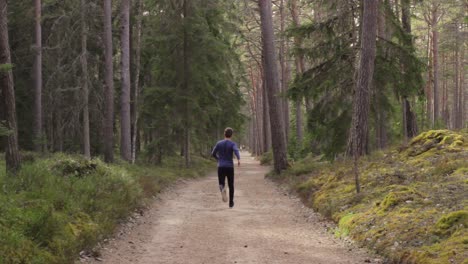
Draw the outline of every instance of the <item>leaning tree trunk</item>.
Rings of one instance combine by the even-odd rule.
[[[103,133],[104,139],[104,156],[105,162],[110,163],[114,161],[114,136],[113,132],[114,116],[114,92],[113,69],[113,50],[112,27],[112,0],[104,0],[104,32],[103,36],[105,48],[105,94],[104,99],[105,104],[104,125]]]
[[[355,166],[355,172],[356,192],[360,192],[359,175],[357,167],[357,161],[360,156],[366,154],[368,141],[368,124],[370,104],[370,89],[373,76],[376,51],[376,42],[377,24],[378,6],[377,1],[371,0],[364,0],[361,36],[361,54],[358,72],[358,76],[354,94],[353,111],[351,134],[352,138],[351,143]]]
[[[130,161],[131,159],[131,125],[130,102],[130,87],[131,83],[130,72],[130,0],[122,0],[121,11],[121,26],[122,30],[121,35],[121,75],[122,83],[120,107],[121,117],[120,123],[121,127],[121,156],[123,160]]]
[[[42,131],[43,133],[42,98],[42,38],[41,15],[42,7],[41,0],[34,0],[35,14],[35,45],[34,43],[35,58],[33,70],[34,72],[34,110],[33,114],[34,118],[33,126],[34,140],[34,149],[38,152],[43,150],[43,138]]]
[[[10,52],[8,30],[7,13],[7,4],[6,0],[0,0],[0,104],[2,104],[5,119],[5,125],[9,132],[7,136],[7,141],[5,157],[6,159],[6,169],[8,173],[16,173],[20,166],[20,159],[18,143],[18,137],[16,115],[15,96],[13,78],[11,67],[11,57]]]
[[[87,40],[88,30],[86,21],[87,17],[87,13],[86,0],[81,0],[81,45],[82,47],[81,62],[83,78],[82,82],[83,110],[83,147],[84,155],[87,159],[91,159],[90,146],[90,135],[89,112],[89,89],[88,85],[89,81],[88,70],[87,47]]]
[[[271,0],[258,0],[260,10],[263,51],[265,58],[265,68],[264,70],[266,83],[269,107],[271,128],[274,165],[275,172],[279,173],[287,168],[288,164],[287,163],[286,148],[284,138],[284,131],[282,119],[282,114],[280,111],[280,97],[278,99],[279,85],[276,55],[275,50],[275,46],[272,17],[272,5]]]

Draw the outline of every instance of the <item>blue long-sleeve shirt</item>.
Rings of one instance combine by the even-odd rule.
[[[235,154],[238,160],[240,160],[240,157],[239,150],[236,144],[230,140],[224,140],[218,141],[212,152],[212,156],[218,161],[218,167],[234,167],[233,158],[233,153]]]

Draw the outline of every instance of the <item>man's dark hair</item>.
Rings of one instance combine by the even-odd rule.
[[[233,129],[229,127],[227,127],[224,131],[224,136],[227,138],[231,138],[233,133]]]

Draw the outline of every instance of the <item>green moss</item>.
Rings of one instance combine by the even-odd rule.
[[[467,258],[468,242],[466,211],[468,204],[466,197],[466,189],[468,170],[466,158],[468,154],[468,130],[460,132],[445,130],[434,130],[425,132],[414,138],[409,144],[398,149],[394,148],[371,157],[363,157],[359,162],[362,189],[360,194],[356,196],[353,175],[349,161],[339,161],[332,164],[311,160],[298,161],[289,171],[293,176],[305,164],[313,169],[307,172],[309,177],[291,177],[290,180],[297,181],[294,185],[309,206],[338,223],[338,228],[334,231],[337,236],[349,236],[361,244],[367,246],[388,257],[390,263],[413,263],[417,264],[436,263],[462,263]]]
[[[436,224],[434,232],[441,235],[445,236],[449,235],[453,233],[458,229],[463,228],[468,228],[468,211],[461,210],[463,211],[458,211],[447,214],[441,217]]]
[[[339,220],[337,229],[335,231],[335,236],[338,237],[345,237],[349,235],[351,226],[352,226],[354,219],[359,216],[353,213],[350,213],[344,216]]]
[[[456,169],[454,173],[455,174],[466,175],[464,176],[468,175],[468,167],[461,167],[457,169]]]

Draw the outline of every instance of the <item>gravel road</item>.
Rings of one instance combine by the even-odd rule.
[[[147,264],[159,263],[170,264],[189,264],[258,263],[313,264],[352,263],[381,263],[380,259],[350,244],[335,238],[329,231],[333,226],[311,210],[303,206],[299,199],[283,190],[274,183],[264,177],[269,168],[261,166],[257,161],[249,157],[247,153],[243,153],[241,168],[236,166],[235,179],[236,188],[235,199],[235,206],[232,210],[221,199],[215,173],[201,179],[182,181],[167,190],[156,199],[150,209],[142,216],[136,215],[132,221],[122,226],[121,231],[116,234],[116,238],[108,241],[101,250],[101,256],[96,259],[83,257],[80,262],[117,264],[124,263]]]

